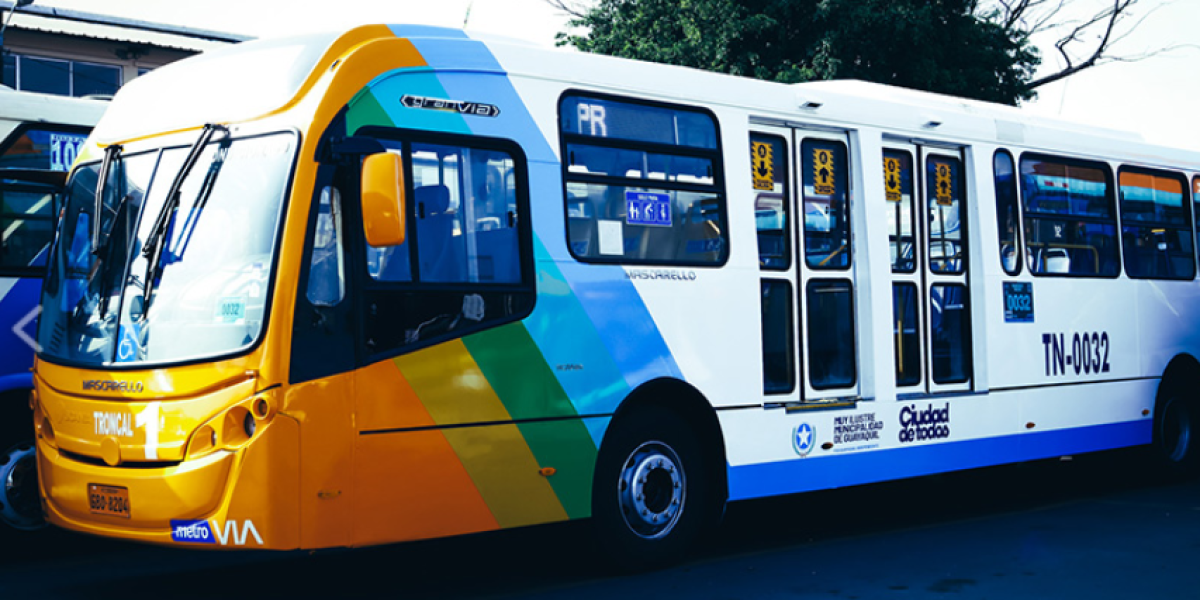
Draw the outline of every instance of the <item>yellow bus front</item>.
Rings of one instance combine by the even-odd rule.
[[[128,85],[97,129],[69,185],[43,297],[33,397],[42,508],[50,523],[69,529],[141,541],[215,547],[287,548],[351,544],[338,519],[317,519],[307,503],[332,502],[340,515],[350,514],[332,472],[350,471],[351,396],[346,372],[295,386],[287,380],[295,301],[308,231],[326,234],[334,217],[326,196],[320,224],[309,227],[310,207],[321,176],[322,135],[341,107],[379,71],[414,66],[419,59],[410,44],[383,29],[366,27],[341,36],[312,36],[255,44],[179,63]],[[306,480],[301,476],[301,422],[306,438]],[[302,511],[320,526],[301,532]],[[330,355],[320,359],[334,365],[354,357]],[[306,324],[321,315],[297,314]],[[310,299],[327,291],[307,289]]]

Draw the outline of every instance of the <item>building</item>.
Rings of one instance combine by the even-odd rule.
[[[2,84],[16,90],[74,96],[111,96],[125,83],[150,70],[204,51],[251,39],[247,36],[161,24],[31,4],[18,7],[12,15],[15,0],[0,0],[0,19],[10,22],[2,38],[3,70]]]

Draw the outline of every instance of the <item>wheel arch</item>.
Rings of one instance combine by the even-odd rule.
[[[1172,359],[1164,370],[1156,396],[1156,411],[1159,403],[1169,394],[1176,391],[1188,389],[1189,385],[1193,385],[1200,381],[1200,361],[1190,354],[1182,353]]]
[[[685,421],[690,429],[695,432],[705,453],[705,464],[711,468],[710,474],[717,483],[722,503],[728,499],[728,475],[725,440],[713,405],[698,389],[684,381],[674,378],[664,377],[645,382],[633,390],[618,407],[601,443],[601,448],[611,432],[626,420],[636,418],[637,413],[648,406],[655,406],[671,411]]]

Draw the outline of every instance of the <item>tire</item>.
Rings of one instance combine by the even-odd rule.
[[[705,454],[696,434],[674,412],[658,407],[646,407],[616,423],[605,439],[598,457],[593,486],[593,527],[601,557],[619,571],[634,572],[655,568],[678,560],[717,523],[724,502],[715,488],[711,464],[705,464]]]
[[[1178,389],[1165,394],[1156,404],[1153,438],[1153,452],[1158,465],[1166,476],[1173,478],[1193,478],[1200,474],[1200,407],[1195,400],[1182,394]]]
[[[5,453],[0,455],[0,520],[15,529],[28,531],[43,528],[46,524],[42,514],[37,481],[36,450],[31,442],[16,444]]]

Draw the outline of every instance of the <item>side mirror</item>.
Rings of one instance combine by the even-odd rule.
[[[406,205],[404,191],[405,187],[402,160],[399,155],[387,152],[368,155],[363,162],[361,185],[361,198],[364,229],[368,244],[373,247],[383,247],[402,245],[405,239],[405,223]]]

